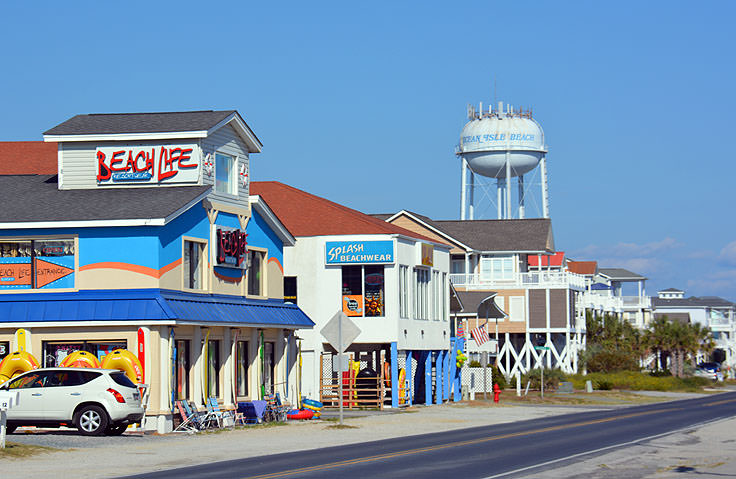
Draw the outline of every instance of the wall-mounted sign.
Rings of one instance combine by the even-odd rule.
[[[433,261],[433,255],[434,251],[433,249],[433,245],[429,244],[421,243],[421,264],[425,266],[434,266]]]
[[[174,145],[118,146],[97,147],[96,152],[96,160],[97,180],[98,184],[148,184],[171,183],[197,183],[199,179],[200,159],[200,150],[196,144],[178,144]]]
[[[246,256],[248,252],[247,245],[247,233],[238,229],[221,226],[216,226],[215,249],[214,247],[215,257],[215,265],[243,269],[247,267]]]
[[[390,240],[385,241],[346,241],[326,242],[325,257],[326,264],[389,264],[394,262],[394,242]]]

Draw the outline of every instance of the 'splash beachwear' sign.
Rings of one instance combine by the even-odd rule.
[[[173,145],[115,146],[98,147],[95,152],[96,180],[99,185],[110,184],[149,184],[172,183],[197,183],[199,178],[200,163],[200,150],[196,144],[177,144]]]
[[[390,240],[385,241],[346,241],[326,242],[325,259],[327,264],[390,264],[394,262],[394,242]]]

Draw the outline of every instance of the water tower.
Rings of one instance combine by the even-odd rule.
[[[549,212],[546,165],[546,147],[542,128],[532,117],[531,110],[516,110],[510,105],[503,106],[503,102],[499,102],[496,109],[490,106],[484,111],[482,102],[477,111],[473,105],[468,107],[468,122],[463,128],[456,154],[460,157],[462,164],[461,220],[474,219],[476,187],[484,186],[480,180],[485,179],[490,180],[486,187],[490,187],[495,179],[496,193],[496,200],[487,190],[484,198],[496,205],[498,219],[525,218],[525,203],[528,192],[525,188],[524,175],[533,171],[539,164],[541,179],[541,213],[544,218],[549,218]],[[512,208],[512,178],[517,178],[518,192],[517,208]]]

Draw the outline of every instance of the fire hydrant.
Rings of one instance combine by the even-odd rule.
[[[494,397],[494,402],[497,403],[499,402],[500,394],[501,394],[501,390],[498,384],[499,383],[495,383],[493,387]]]

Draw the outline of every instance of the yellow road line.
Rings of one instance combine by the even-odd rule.
[[[729,400],[724,400],[711,403],[707,403],[703,405],[705,406],[712,406],[719,405],[727,403],[736,402],[736,399],[731,399]]]
[[[320,471],[338,467],[376,461],[398,457],[451,448],[483,443],[497,440],[530,435],[547,432],[609,422],[622,419],[680,410],[684,408],[669,408],[657,410],[635,413],[619,416],[549,427],[529,431],[517,432],[464,441],[460,441],[421,448],[383,454],[307,467],[249,477],[248,479],[272,479],[297,474]]]

